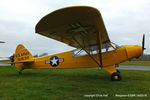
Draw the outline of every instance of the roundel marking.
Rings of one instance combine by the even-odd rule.
[[[59,58],[56,56],[52,56],[50,59],[50,65],[53,67],[55,67],[59,65]]]

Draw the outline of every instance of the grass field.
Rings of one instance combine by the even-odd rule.
[[[121,65],[131,65],[144,66],[150,66],[150,61],[127,61],[120,64]]]
[[[32,69],[24,70],[23,74],[19,76],[16,68],[9,66],[0,66],[0,100],[92,100],[100,100],[98,99],[107,100],[123,100],[127,99],[142,100],[142,99],[146,100],[150,100],[150,71],[139,71],[121,70],[121,72],[123,80],[118,82],[114,82],[110,81],[110,76],[107,72],[93,68],[89,68],[83,69],[84,68],[76,69]],[[133,97],[115,97],[116,94],[130,95],[134,94],[137,96]],[[138,97],[139,94],[145,94],[148,96],[146,97]],[[94,97],[87,97],[90,95],[98,95]],[[108,97],[101,97],[101,95],[108,95]]]

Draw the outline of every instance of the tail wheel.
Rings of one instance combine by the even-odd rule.
[[[20,74],[18,75],[22,75],[22,71],[17,72]]]
[[[20,69],[22,70],[19,70],[18,74],[19,72],[19,75],[22,75],[22,71],[25,69]]]
[[[114,81],[120,81],[122,78],[120,74],[121,73],[115,72],[111,75],[111,80]]]

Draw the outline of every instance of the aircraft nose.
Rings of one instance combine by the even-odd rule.
[[[137,45],[133,46],[126,46],[126,49],[128,58],[133,58],[138,57],[142,55],[142,47]]]

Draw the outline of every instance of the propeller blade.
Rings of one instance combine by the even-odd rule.
[[[147,49],[145,47],[145,34],[143,34],[142,46],[142,50],[143,50]]]
[[[4,43],[6,42],[0,41],[0,43]]]

